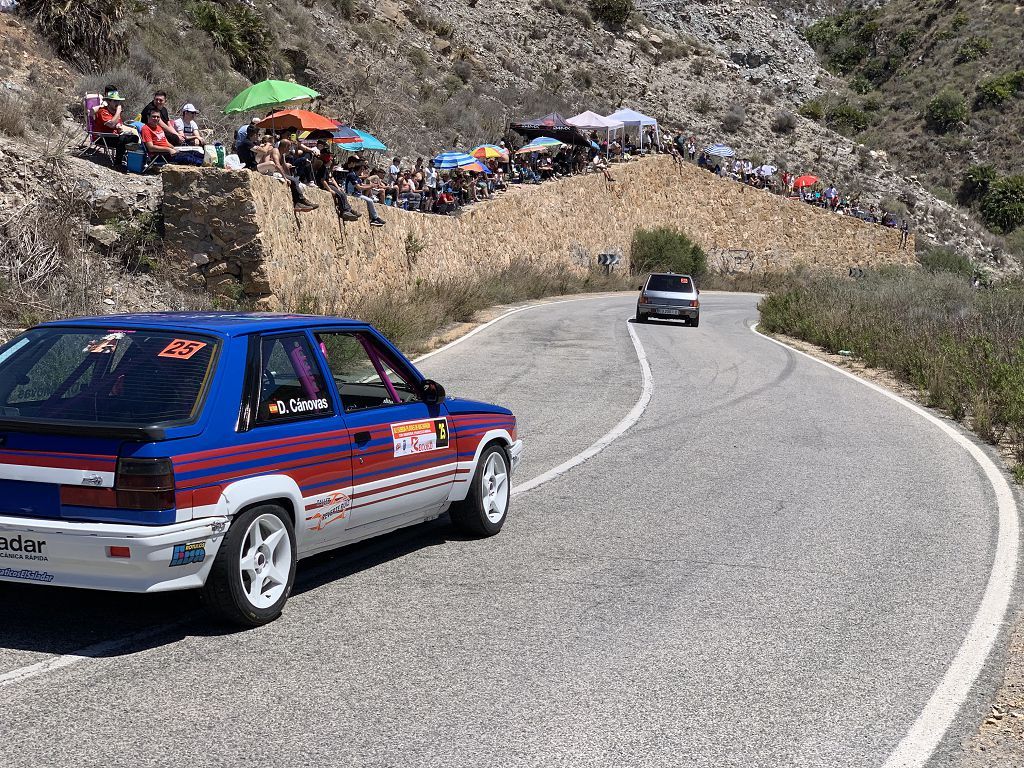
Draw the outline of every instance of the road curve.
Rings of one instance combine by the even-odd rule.
[[[970,456],[933,425],[852,380],[749,332],[758,315],[752,295],[708,295],[698,330],[664,322],[634,326],[652,366],[654,397],[640,421],[601,453],[563,476],[517,497],[503,533],[486,541],[461,540],[441,520],[306,562],[284,617],[260,630],[226,635],[197,619],[192,595],[133,596],[0,584],[0,766],[238,764],[382,766],[880,766],[908,730],[958,650],[989,579],[997,531],[992,488]],[[640,395],[642,379],[626,324],[634,299],[627,296],[560,303],[523,312],[422,363],[451,392],[507,404],[517,412],[528,451],[518,483],[583,451],[624,417]],[[998,677],[993,658],[932,764],[947,765]],[[85,648],[85,660],[20,678],[18,672]]]

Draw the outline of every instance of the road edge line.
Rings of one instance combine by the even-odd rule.
[[[965,435],[921,406],[877,384],[762,333],[755,322],[749,329],[756,335],[836,371],[902,405],[941,429],[967,452],[981,468],[993,489],[997,504],[999,527],[995,554],[986,587],[974,618],[952,661],[910,729],[885,761],[882,768],[922,768],[930,759],[956,718],[979,676],[1002,629],[1012,596],[1019,551],[1019,512],[1012,490],[1003,473],[991,458]]]
[[[566,473],[599,453],[620,437],[639,421],[651,401],[653,390],[653,378],[646,352],[632,324],[627,320],[626,325],[641,368],[642,388],[640,397],[629,412],[611,430],[582,452],[551,469],[511,489],[511,495],[515,496],[536,488]]]

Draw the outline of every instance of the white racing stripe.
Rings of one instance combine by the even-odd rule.
[[[958,430],[925,409],[880,386],[759,332],[756,324],[751,326],[752,331],[765,339],[795,352],[850,378],[905,407],[936,426],[960,446],[976,461],[993,488],[997,505],[999,528],[995,555],[985,591],[974,618],[950,665],[912,726],[884,763],[883,768],[920,768],[926,764],[953,723],[960,709],[968,697],[1001,631],[1009,604],[1016,575],[1019,544],[1019,514],[1012,491],[1004,475],[985,452]]]
[[[555,467],[530,480],[513,487],[510,494],[514,496],[536,488],[562,475],[596,455],[624,434],[640,419],[651,400],[653,389],[653,379],[646,353],[636,333],[632,323],[627,322],[627,328],[640,365],[642,378],[642,388],[640,398],[626,416],[607,433],[587,449]]]

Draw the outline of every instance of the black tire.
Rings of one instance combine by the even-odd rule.
[[[506,519],[510,502],[511,480],[509,459],[503,448],[495,443],[485,448],[481,455],[466,499],[452,504],[449,510],[449,515],[453,526],[458,530],[475,536],[486,537],[495,535],[500,531]],[[489,516],[485,504],[487,497],[485,490],[485,469],[492,456],[504,468],[505,482],[503,489],[504,497],[504,510],[499,519],[493,520],[494,515]]]
[[[247,627],[257,627],[271,622],[279,617],[294,585],[297,559],[294,527],[289,516],[280,506],[264,504],[249,509],[235,517],[219,550],[202,591],[202,598],[208,609],[215,617],[232,624]],[[283,591],[273,603],[264,607],[254,605],[247,596],[240,569],[240,562],[245,539],[253,523],[265,515],[273,516],[283,524],[290,545],[290,556],[287,560],[287,576]]]
[[[699,315],[691,319],[690,323],[691,327],[698,327],[699,325]]]
[[[647,322],[647,316],[640,314],[638,310],[635,317],[635,322],[639,323],[643,323]]]

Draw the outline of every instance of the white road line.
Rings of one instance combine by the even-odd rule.
[[[43,674],[74,665],[86,660],[109,656],[128,645],[133,644],[158,636],[186,623],[185,619],[168,624],[163,624],[126,636],[112,639],[81,648],[68,654],[57,656],[23,667],[0,674],[0,688],[8,686]]]
[[[920,768],[926,764],[936,749],[969,695],[1001,631],[1009,604],[1016,575],[1019,545],[1019,514],[1011,488],[1002,472],[985,452],[958,430],[925,409],[880,386],[759,332],[755,323],[750,330],[762,337],[836,371],[902,405],[941,429],[975,460],[992,486],[997,503],[999,527],[995,556],[982,600],[967,633],[949,667],[910,729],[884,763],[883,768]]]
[[[0,688],[22,682],[28,679],[71,666],[88,660],[113,654],[123,648],[159,635],[188,622],[190,619],[160,625],[129,635],[105,641],[0,674]],[[416,363],[451,348],[504,319],[518,313],[537,308],[588,300],[616,298],[619,294],[605,294],[537,303],[515,308],[472,330],[434,351],[414,359]],[[645,354],[630,326],[629,331],[638,354],[644,374],[644,394],[641,398],[644,408],[650,399],[650,371]],[[580,463],[601,450],[615,438],[609,433],[577,460],[573,465]],[[626,423],[639,406],[640,402],[612,432],[621,429],[620,434],[639,419],[642,407],[631,423]],[[545,475],[556,472],[542,481],[546,481],[571,468],[561,465]],[[516,493],[526,489],[521,486],[511,492]]]
[[[510,493],[514,496],[536,488],[562,475],[596,455],[624,434],[640,419],[651,400],[653,389],[653,379],[646,353],[636,333],[632,323],[627,322],[627,328],[640,364],[642,377],[642,389],[640,397],[634,406],[620,422],[587,449],[555,467],[530,480],[513,487]]]

